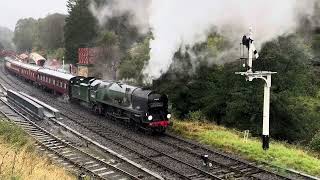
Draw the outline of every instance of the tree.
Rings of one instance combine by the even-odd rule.
[[[9,29],[4,27],[0,27],[0,42],[5,50],[6,49],[14,50],[14,46],[12,41],[13,37],[13,32]]]
[[[66,50],[66,61],[72,63],[76,63],[78,60],[78,48],[83,46],[87,47],[93,44],[93,43],[97,37],[97,33],[98,29],[97,21],[92,14],[89,9],[90,0],[68,0],[67,4],[69,15],[66,19],[66,23],[64,29],[64,42]]]
[[[149,38],[144,38],[146,39],[142,42],[134,44],[129,50],[128,49],[127,55],[122,61],[119,68],[120,77],[123,79],[134,79],[137,84],[142,84],[143,82],[143,76],[142,71],[144,66],[148,61],[150,59],[149,52],[150,51],[149,44]]]
[[[256,81],[250,82],[245,81],[243,77],[233,74],[241,69],[238,62],[233,62],[222,65],[209,65],[204,63],[210,58],[220,53],[227,48],[224,41],[216,37],[210,37],[204,45],[196,45],[191,48],[194,54],[211,54],[210,56],[193,60],[199,62],[193,75],[189,71],[193,67],[187,52],[184,54],[177,52],[174,60],[168,72],[162,75],[157,86],[158,90],[167,94],[173,106],[174,112],[180,117],[186,117],[190,111],[201,111],[206,115],[207,119],[226,126],[243,130],[249,129],[253,134],[257,135],[261,134],[262,122],[263,92],[264,81]],[[314,73],[310,62],[311,50],[305,43],[303,39],[295,35],[288,35],[279,37],[264,44],[260,52],[260,60],[254,61],[254,66],[255,70],[269,70],[279,72],[273,77],[271,98],[270,121],[271,134],[273,138],[285,140],[292,142],[308,142],[320,128],[318,108],[320,103],[316,96],[319,83]]]
[[[44,48],[48,50],[54,50],[63,47],[64,40],[64,36],[63,27],[64,29],[66,15],[55,13],[56,14],[49,15],[43,19],[38,19],[39,45],[43,48]]]
[[[36,39],[37,26],[37,22],[35,19],[31,18],[27,18],[25,19],[21,19],[17,22],[14,33],[14,37],[13,40],[17,48],[17,50],[21,52],[26,51],[31,51],[34,43]]]
[[[113,32],[108,31],[103,33],[100,39],[99,41],[98,39],[97,45],[102,48],[102,56],[101,58],[96,60],[95,65],[95,70],[105,78],[110,79],[117,80],[117,72],[121,61],[120,56],[121,58],[120,53],[118,36]]]

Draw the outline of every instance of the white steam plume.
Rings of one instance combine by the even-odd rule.
[[[302,7],[302,2],[297,0],[241,0],[185,0],[152,0],[151,9],[150,25],[155,39],[150,42],[151,51],[149,64],[144,68],[144,74],[148,75],[152,78],[158,78],[162,73],[167,71],[172,61],[173,55],[182,44],[195,44],[206,40],[208,30],[213,26],[216,26],[221,34],[238,45],[243,34],[248,31],[249,26],[253,27],[256,43],[260,44],[269,39],[295,29],[296,25],[296,15],[298,10],[298,4],[302,11],[307,9]],[[309,1],[304,1],[304,4],[313,4]]]
[[[93,0],[91,4],[90,5],[90,9],[93,14],[98,20],[100,24],[100,25],[104,25],[110,18],[120,16],[126,13],[129,13],[130,17],[129,16],[131,25],[136,26],[142,34],[147,33],[149,30],[149,9],[151,1],[149,0],[107,0],[107,2],[104,6],[100,7],[97,7]]]
[[[219,33],[238,46],[243,34],[247,32],[249,27],[253,28],[255,42],[258,48],[264,42],[279,35],[290,32],[295,30],[297,24],[296,15],[312,11],[314,0],[303,1],[299,0],[223,0],[124,0],[111,0],[109,4],[102,8],[98,9],[91,8],[94,13],[102,23],[108,20],[108,18],[127,12],[132,12],[132,24],[140,28],[141,32],[145,32],[150,28],[154,37],[150,43],[150,61],[145,67],[143,73],[152,79],[157,78],[163,73],[167,71],[172,61],[175,52],[184,45],[191,45],[205,41],[210,30],[214,25]],[[221,59],[226,59],[226,53],[222,53],[224,57]],[[236,52],[233,48],[232,52]]]

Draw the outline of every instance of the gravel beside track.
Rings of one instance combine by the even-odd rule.
[[[140,131],[135,131],[129,128],[125,125],[111,120],[107,120],[103,117],[92,115],[89,111],[78,105],[66,103],[58,100],[52,95],[35,88],[30,84],[22,83],[22,80],[18,80],[10,75],[4,76],[3,69],[0,73],[1,77],[0,82],[14,88],[25,92],[47,103],[60,110],[64,118],[62,122],[94,139],[100,143],[136,162],[160,174],[165,178],[170,179],[310,179],[303,176],[297,176],[291,173],[290,178],[267,171],[257,165],[239,159],[230,155],[220,153],[195,143],[192,143],[168,134],[163,136],[150,135]],[[203,166],[201,156],[201,155],[208,154],[213,167]]]

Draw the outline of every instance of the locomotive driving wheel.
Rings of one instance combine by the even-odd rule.
[[[93,107],[93,111],[96,115],[97,114],[101,115],[103,111],[101,105],[94,105]]]

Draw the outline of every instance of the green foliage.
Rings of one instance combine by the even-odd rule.
[[[126,13],[120,16],[116,16],[109,19],[108,20],[103,26],[102,24],[102,29],[99,31],[105,31],[114,32],[115,34],[118,38],[119,47],[121,51],[124,55],[135,43],[144,41],[145,35],[143,35],[139,34],[138,29],[134,26],[132,24],[130,18],[131,14],[130,13]]]
[[[203,121],[207,118],[206,117],[200,110],[197,111],[189,112],[187,116],[188,120],[195,121]]]
[[[69,0],[67,4],[69,15],[66,19],[66,23],[64,29],[64,41],[66,52],[66,61],[72,63],[78,63],[78,48],[82,46],[86,46],[87,47],[91,45],[95,40],[98,34],[98,26],[97,21],[92,14],[89,9],[90,0]]]
[[[62,61],[65,55],[65,49],[63,48],[59,48],[55,50],[48,51],[47,54],[48,59],[55,59],[60,60]]]
[[[27,18],[25,19],[21,19],[17,22],[14,33],[14,37],[13,40],[17,48],[17,50],[21,52],[26,51],[31,51],[33,47],[33,45],[36,41],[37,29],[37,22],[35,19],[31,18]]]
[[[120,70],[119,74],[121,79],[133,79],[135,80],[137,84],[142,84],[143,78],[142,70],[145,64],[149,59],[149,50],[150,52],[149,45],[149,38],[145,38],[144,42],[134,44],[131,49],[128,50],[127,55],[122,61],[119,68]]]
[[[243,133],[238,131],[227,129],[223,127],[214,125],[211,123],[195,121],[181,121],[175,120],[173,124],[172,130],[176,133],[180,134],[186,137],[196,140],[200,142],[211,146],[215,148],[220,148],[225,151],[232,152],[243,156],[247,159],[266,163],[280,167],[288,169],[294,169],[310,174],[318,176],[320,175],[320,160],[317,156],[317,154],[313,154],[301,147],[278,142],[272,140],[268,151],[264,151],[261,146],[261,140],[254,138],[249,138],[247,142],[244,142]]]
[[[39,19],[38,22],[38,46],[47,50],[53,50],[64,47],[63,46],[64,40],[63,34],[64,36],[64,27],[66,15],[56,13],[54,14],[46,16],[44,19]]]
[[[63,30],[65,22],[65,15],[60,14],[56,13],[56,14],[49,15],[42,19],[36,20],[31,18],[18,20],[15,29],[14,36],[13,40],[16,46],[18,51],[22,52],[27,51],[31,52],[33,50],[44,50],[44,49],[48,51],[57,49],[63,47]]]
[[[225,48],[226,44],[227,43],[223,37],[216,34],[211,34],[210,36],[209,34],[206,44],[207,44],[207,48],[211,56],[212,57],[216,57],[219,53],[221,50]]]
[[[119,43],[119,41],[117,35],[113,32],[109,31],[105,31],[107,32],[104,32],[102,36],[98,42],[97,44],[101,46],[111,46],[118,45]]]
[[[204,61],[211,57],[217,57],[222,51],[228,47],[228,43],[224,41],[219,37],[210,37],[208,41],[205,45],[197,45],[191,48],[195,54],[200,54],[204,52],[213,52],[214,55],[198,59],[199,63],[193,74],[188,71],[194,67],[188,54],[176,53],[175,60],[169,71],[160,78],[157,89],[168,94],[169,98],[178,117],[186,118],[190,111],[196,111],[200,109],[206,116],[207,119],[226,126],[245,130],[248,129],[255,135],[261,134],[262,121],[263,91],[264,82],[260,80],[256,80],[252,82],[246,82],[244,77],[233,74],[240,70],[239,63],[230,63],[222,65],[213,65],[209,66]],[[307,45],[297,36],[289,35],[291,36],[283,36],[264,44],[260,52],[260,60],[254,61],[255,70],[269,70],[279,72],[272,77],[272,86],[270,116],[270,125],[272,137],[293,142],[305,143],[312,139],[314,133],[320,129],[319,116],[317,110],[317,103],[313,102],[316,98],[319,82],[315,76],[313,69],[309,61],[311,57],[311,51]]]
[[[309,145],[310,148],[316,151],[320,151],[320,131],[317,133],[316,133],[310,142]]]
[[[19,148],[25,145],[29,142],[29,140],[26,135],[26,134],[22,129],[15,125],[9,122],[0,120],[0,138],[2,138],[8,143],[13,145],[17,148]]]
[[[271,133],[273,137],[290,141],[299,141],[301,142],[309,140],[316,129],[320,127],[317,123],[317,118],[306,106],[302,104],[298,97],[307,97],[314,98],[318,85],[309,62],[310,56],[310,49],[304,45],[302,40],[295,36],[287,36],[278,38],[265,44],[260,51],[261,60],[254,63],[255,70],[269,70],[279,72],[273,76],[270,113]],[[236,123],[236,127],[243,129],[248,128],[256,134],[260,133],[262,115],[263,86],[261,82],[252,83],[242,82],[234,86],[231,94],[231,98],[227,101],[227,115],[224,121],[227,125],[232,126]],[[231,79],[226,79],[230,82]]]

